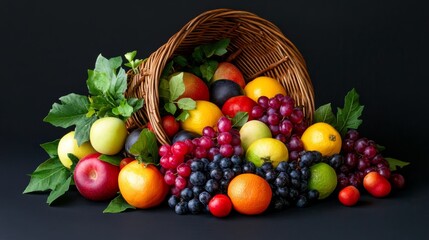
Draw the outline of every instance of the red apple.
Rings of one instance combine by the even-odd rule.
[[[258,105],[255,101],[248,97],[243,95],[244,96],[237,96],[230,98],[223,104],[222,109],[222,113],[232,118],[236,115],[237,112],[247,112],[249,117],[248,120],[254,120],[251,116],[251,112],[254,106]]]
[[[365,176],[363,180],[363,185],[364,187],[372,196],[381,198],[386,196],[390,193],[391,189],[391,185],[389,181],[384,177],[377,172],[371,172],[366,175]]]
[[[172,74],[169,78],[169,80],[176,77],[181,77],[183,80],[185,86],[185,90],[184,93],[180,95],[178,99],[185,98],[191,98],[194,100],[204,100],[209,101],[209,91],[208,87],[204,81],[197,76],[191,73],[185,72],[177,72]]]
[[[231,80],[235,82],[240,85],[241,88],[244,88],[246,83],[245,82],[243,75],[239,69],[234,65],[232,63],[226,62],[223,62],[219,63],[217,68],[212,78],[212,81],[223,79]]]
[[[119,167],[106,162],[99,159],[100,153],[94,153],[86,156],[79,161],[76,166],[74,172],[74,181],[77,188],[81,195],[90,200],[97,201],[109,200],[116,196],[116,195],[119,190],[118,183]]]

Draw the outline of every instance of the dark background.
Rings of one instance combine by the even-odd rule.
[[[26,1],[2,0],[0,4],[1,128],[1,156],[0,179],[2,194],[0,198],[0,239],[70,239],[81,238],[86,239],[165,238],[240,239],[258,238],[271,239],[279,237],[301,239],[315,238],[328,239],[429,239],[427,202],[429,194],[427,184],[428,161],[427,146],[428,126],[427,101],[429,18],[426,3],[415,1],[382,0],[374,1],[167,1]],[[138,50],[138,56],[144,58],[163,44],[190,19],[207,10],[217,8],[230,8],[250,11],[276,24],[304,55],[314,86],[317,106],[330,102],[335,106],[341,106],[345,95],[353,86],[358,91],[365,108],[360,132],[388,148],[384,155],[411,162],[402,172],[407,179],[407,188],[384,199],[374,199],[365,194],[358,206],[351,208],[341,206],[334,196],[307,209],[295,209],[253,217],[242,216],[235,214],[224,220],[217,219],[209,215],[179,216],[166,207],[150,210],[129,212],[115,215],[101,214],[107,203],[88,202],[73,191],[52,207],[45,203],[47,194],[21,195],[29,179],[28,174],[47,158],[38,144],[60,138],[67,130],[52,127],[42,120],[59,97],[72,92],[86,94],[87,69],[92,69],[99,52],[108,57],[118,56],[132,50]]]

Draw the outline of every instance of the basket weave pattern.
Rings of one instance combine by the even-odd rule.
[[[167,63],[177,54],[189,55],[196,46],[227,38],[231,40],[228,49],[228,55],[226,61],[230,61],[242,71],[244,77],[247,82],[259,76],[268,76],[276,79],[285,87],[287,94],[294,98],[297,104],[304,106],[304,112],[308,121],[312,120],[314,109],[314,93],[312,84],[306,68],[305,61],[298,50],[282,33],[274,24],[250,12],[225,9],[218,9],[205,12],[191,20],[184,26],[156,51],[152,53],[146,61],[141,65],[139,75],[129,76],[127,95],[144,99],[145,103],[144,107],[130,118],[127,123],[129,129],[145,126],[149,120],[160,144],[170,143],[169,139],[161,126],[160,103],[158,92],[159,81],[163,70]]]

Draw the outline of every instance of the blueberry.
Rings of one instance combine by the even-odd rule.
[[[217,168],[218,169],[214,169],[210,171],[210,177],[216,180],[220,180],[221,179],[223,175],[222,170]]]
[[[286,178],[283,176],[277,176],[277,177],[274,182],[275,186],[279,187],[283,187],[286,186]]]
[[[308,182],[303,180],[302,182],[301,180],[300,191],[301,192],[306,192],[308,189]]]
[[[194,196],[198,196],[200,193],[204,191],[204,188],[201,186],[193,186],[192,189]]]
[[[210,162],[209,159],[205,158],[201,158],[200,161],[203,162],[203,163],[206,167]]]
[[[212,171],[214,169],[220,168],[219,167],[218,163],[214,162],[210,162],[207,166],[208,171]]]
[[[322,161],[322,154],[320,152],[316,151],[312,151],[312,153],[314,156],[314,163],[317,163]]]
[[[290,176],[292,179],[296,179],[299,180],[301,176],[301,174],[299,170],[293,170],[290,172]]]
[[[224,157],[220,154],[216,154],[213,158],[213,161],[211,162],[214,162],[218,164],[220,163],[220,160]]]
[[[297,168],[297,162],[296,161],[293,161],[289,162],[289,171],[293,171],[292,170]]]
[[[264,173],[263,169],[259,168],[256,168],[256,174],[261,177],[265,179],[265,171]]]
[[[285,161],[281,161],[283,162],[280,162],[276,168],[277,171],[282,172],[287,172],[287,171],[289,168],[289,166],[287,162]]]
[[[177,204],[178,202],[179,204],[179,198],[173,195],[171,195],[168,200],[168,203],[169,207],[174,209]]]
[[[286,187],[279,187],[277,188],[275,193],[279,196],[285,198],[289,196],[289,191],[288,187],[284,186]]]
[[[184,200],[187,201],[191,200],[194,196],[194,195],[193,191],[189,188],[187,188],[183,189],[180,193],[180,197]]]
[[[308,191],[307,195],[309,200],[311,201],[315,201],[317,200],[319,196],[319,192],[318,191],[313,189],[313,190]]]
[[[209,194],[207,191],[204,191],[200,193],[199,196],[199,200],[202,204],[207,205],[209,202],[211,198],[210,192]]]
[[[256,166],[251,162],[246,162],[243,166],[243,171],[241,172],[246,173],[255,173],[256,169]]]
[[[296,203],[296,206],[301,208],[304,207],[308,206],[308,202],[309,204],[307,197],[303,195],[299,195],[301,196],[298,196]]]
[[[176,204],[175,209],[175,213],[181,215],[187,214],[188,212],[188,206],[187,202],[178,202],[180,203]]]
[[[329,161],[328,164],[335,169],[339,169],[341,165],[342,165],[344,161],[343,156],[339,154],[336,154],[332,156]]]
[[[289,190],[289,198],[292,199],[296,199],[298,197],[299,193],[296,189],[292,188],[290,189]]]
[[[311,172],[309,168],[307,167],[303,167],[305,168],[301,168],[301,178],[304,180],[308,180],[310,178]]]
[[[261,166],[262,170],[264,170],[264,172],[265,172],[269,171],[273,169],[273,166],[271,162],[264,162]]]
[[[222,190],[226,190],[230,181],[231,180],[225,179],[221,179],[220,181],[220,185]]]
[[[217,192],[215,191],[219,190],[219,186],[220,187],[218,182],[217,181],[213,179],[209,179],[205,185],[205,190],[210,193],[212,193]]]
[[[230,158],[223,157],[225,158],[222,158],[219,164],[222,169],[231,168],[232,166],[232,162]]]
[[[301,186],[301,182],[297,179],[292,178],[291,181],[292,188],[293,187],[297,189],[299,189]]]
[[[240,166],[242,164],[242,160],[240,156],[236,155],[233,155],[231,158],[232,163],[237,166]]]
[[[309,166],[311,166],[314,161],[315,157],[315,155],[311,152],[305,152],[301,155],[300,160],[300,167]]]
[[[228,168],[229,169],[224,169],[223,171],[223,175],[224,179],[225,179],[229,180],[233,178],[234,176],[235,175],[233,170]]]
[[[205,184],[206,180],[206,176],[201,171],[198,171],[191,173],[189,181],[195,186],[203,186]]]
[[[238,175],[242,173],[242,168],[239,166],[234,166],[232,169],[234,173],[234,175]]]
[[[194,160],[196,161],[193,161],[190,165],[192,171],[194,172],[199,171],[203,171],[204,169],[204,164],[203,162],[199,160]]]
[[[187,203],[188,209],[192,214],[197,214],[202,212],[203,206],[201,202],[197,199],[193,198],[195,199],[192,199]]]
[[[277,176],[276,172],[272,169],[269,170],[265,172],[265,177],[266,181],[270,182],[274,181]]]

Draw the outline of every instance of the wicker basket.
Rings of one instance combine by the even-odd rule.
[[[167,63],[177,54],[190,54],[196,46],[225,38],[230,38],[230,42],[226,61],[230,61],[238,67],[242,72],[247,82],[258,76],[264,75],[277,79],[285,88],[288,94],[294,98],[298,104],[304,106],[304,112],[308,121],[311,121],[314,110],[314,96],[313,87],[307,71],[305,61],[298,50],[282,33],[274,24],[250,12],[225,9],[217,9],[205,12],[190,21],[155,52],[151,54],[147,60],[140,68],[140,74],[129,77],[127,95],[144,99],[145,103],[144,107],[130,118],[127,123],[129,129],[145,126],[148,121],[150,121],[159,142],[165,144],[170,142],[160,123],[160,105],[158,92],[159,80],[162,72]]]

